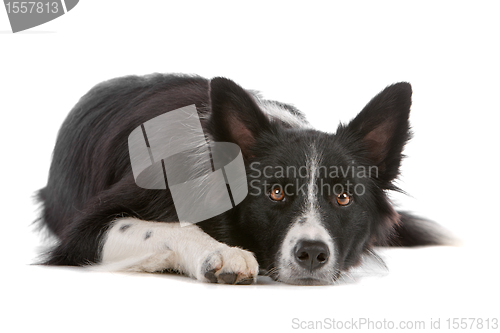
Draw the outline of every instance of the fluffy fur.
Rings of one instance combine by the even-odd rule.
[[[41,221],[60,242],[51,250],[45,263],[49,265],[96,265],[118,270],[161,271],[178,271],[202,281],[225,283],[253,283],[259,270],[280,281],[296,284],[328,284],[361,262],[363,256],[372,253],[374,246],[405,246],[446,244],[446,237],[434,223],[394,210],[386,195],[388,190],[398,190],[393,183],[399,172],[403,148],[411,136],[409,121],[412,89],[409,83],[398,83],[388,87],[370,101],[354,120],[339,126],[334,135],[313,130],[300,112],[290,105],[262,99],[259,95],[245,90],[232,81],[224,78],[207,79],[197,76],[155,74],[143,77],[132,76],[115,79],[99,84],[81,98],[62,125],[55,147],[47,186],[39,191],[38,196],[43,205]],[[149,190],[138,187],[134,182],[127,145],[128,135],[139,125],[161,114],[191,104],[196,105],[208,141],[222,141],[237,143],[243,152],[249,183],[249,196],[234,209],[215,217],[188,227],[180,227],[169,190]],[[345,206],[338,205],[337,193],[325,190],[349,184],[365,189],[363,194],[348,192],[351,202]],[[343,170],[351,168],[378,171],[369,177],[349,172],[333,176],[320,170],[331,170],[332,165]],[[289,190],[282,201],[271,201],[270,192],[277,185]],[[307,170],[306,175],[276,175],[282,168]]]

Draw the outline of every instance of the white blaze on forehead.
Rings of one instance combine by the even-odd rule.
[[[328,240],[330,237],[328,233],[321,222],[321,215],[319,211],[318,197],[319,193],[317,183],[318,174],[318,169],[320,162],[320,157],[314,144],[311,144],[310,151],[306,156],[306,166],[308,171],[307,190],[305,201],[303,214],[294,222],[292,229],[300,229],[295,226],[300,225],[302,230],[304,233],[304,238],[314,240]]]
[[[311,151],[310,156],[307,157],[307,165],[309,180],[308,178],[307,193],[307,199],[306,204],[307,208],[307,212],[312,214],[317,213],[317,199],[318,191],[316,183],[317,183],[318,171],[319,157],[316,149],[314,145],[311,145]]]

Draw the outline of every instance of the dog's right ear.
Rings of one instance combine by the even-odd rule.
[[[241,87],[234,82],[228,79],[220,77],[216,77],[210,81],[211,116],[208,123],[208,128],[214,140],[221,142],[231,142],[237,144],[240,148],[245,159],[252,157],[252,148],[259,134],[270,129],[270,123],[268,118],[261,110],[253,98]]]

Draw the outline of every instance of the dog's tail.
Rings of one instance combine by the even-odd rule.
[[[460,245],[460,240],[454,236],[447,230],[443,227],[432,221],[417,217],[407,212],[398,212],[400,219],[399,224],[395,226],[393,233],[385,245],[388,246],[405,247],[442,245],[456,246]]]

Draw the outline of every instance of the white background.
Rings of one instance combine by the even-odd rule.
[[[494,1],[332,2],[249,2],[110,1],[83,0],[69,13],[53,21],[19,34],[11,34],[6,12],[0,8],[0,78],[2,218],[0,248],[2,253],[0,330],[5,332],[38,331],[64,332],[85,331],[140,331],[173,332],[192,327],[200,331],[293,332],[292,319],[319,321],[329,318],[344,320],[363,318],[394,321],[423,320],[428,330],[430,320],[441,318],[441,331],[445,331],[447,317],[499,318],[498,258],[498,125],[500,81],[499,8]],[[407,148],[399,185],[412,196],[393,195],[393,200],[402,207],[439,222],[464,240],[464,247],[381,250],[390,272],[376,272],[356,282],[338,286],[300,287],[273,284],[263,278],[255,286],[223,286],[202,284],[180,276],[86,272],[81,269],[32,266],[41,239],[30,224],[37,216],[32,194],[45,185],[58,127],[79,97],[100,81],[127,74],[146,74],[154,72],[196,73],[206,77],[227,76],[249,89],[259,89],[266,97],[291,103],[306,113],[311,123],[321,130],[333,132],[340,121],[350,121],[374,95],[388,85],[400,81],[411,81],[414,90],[411,120],[415,136]]]

